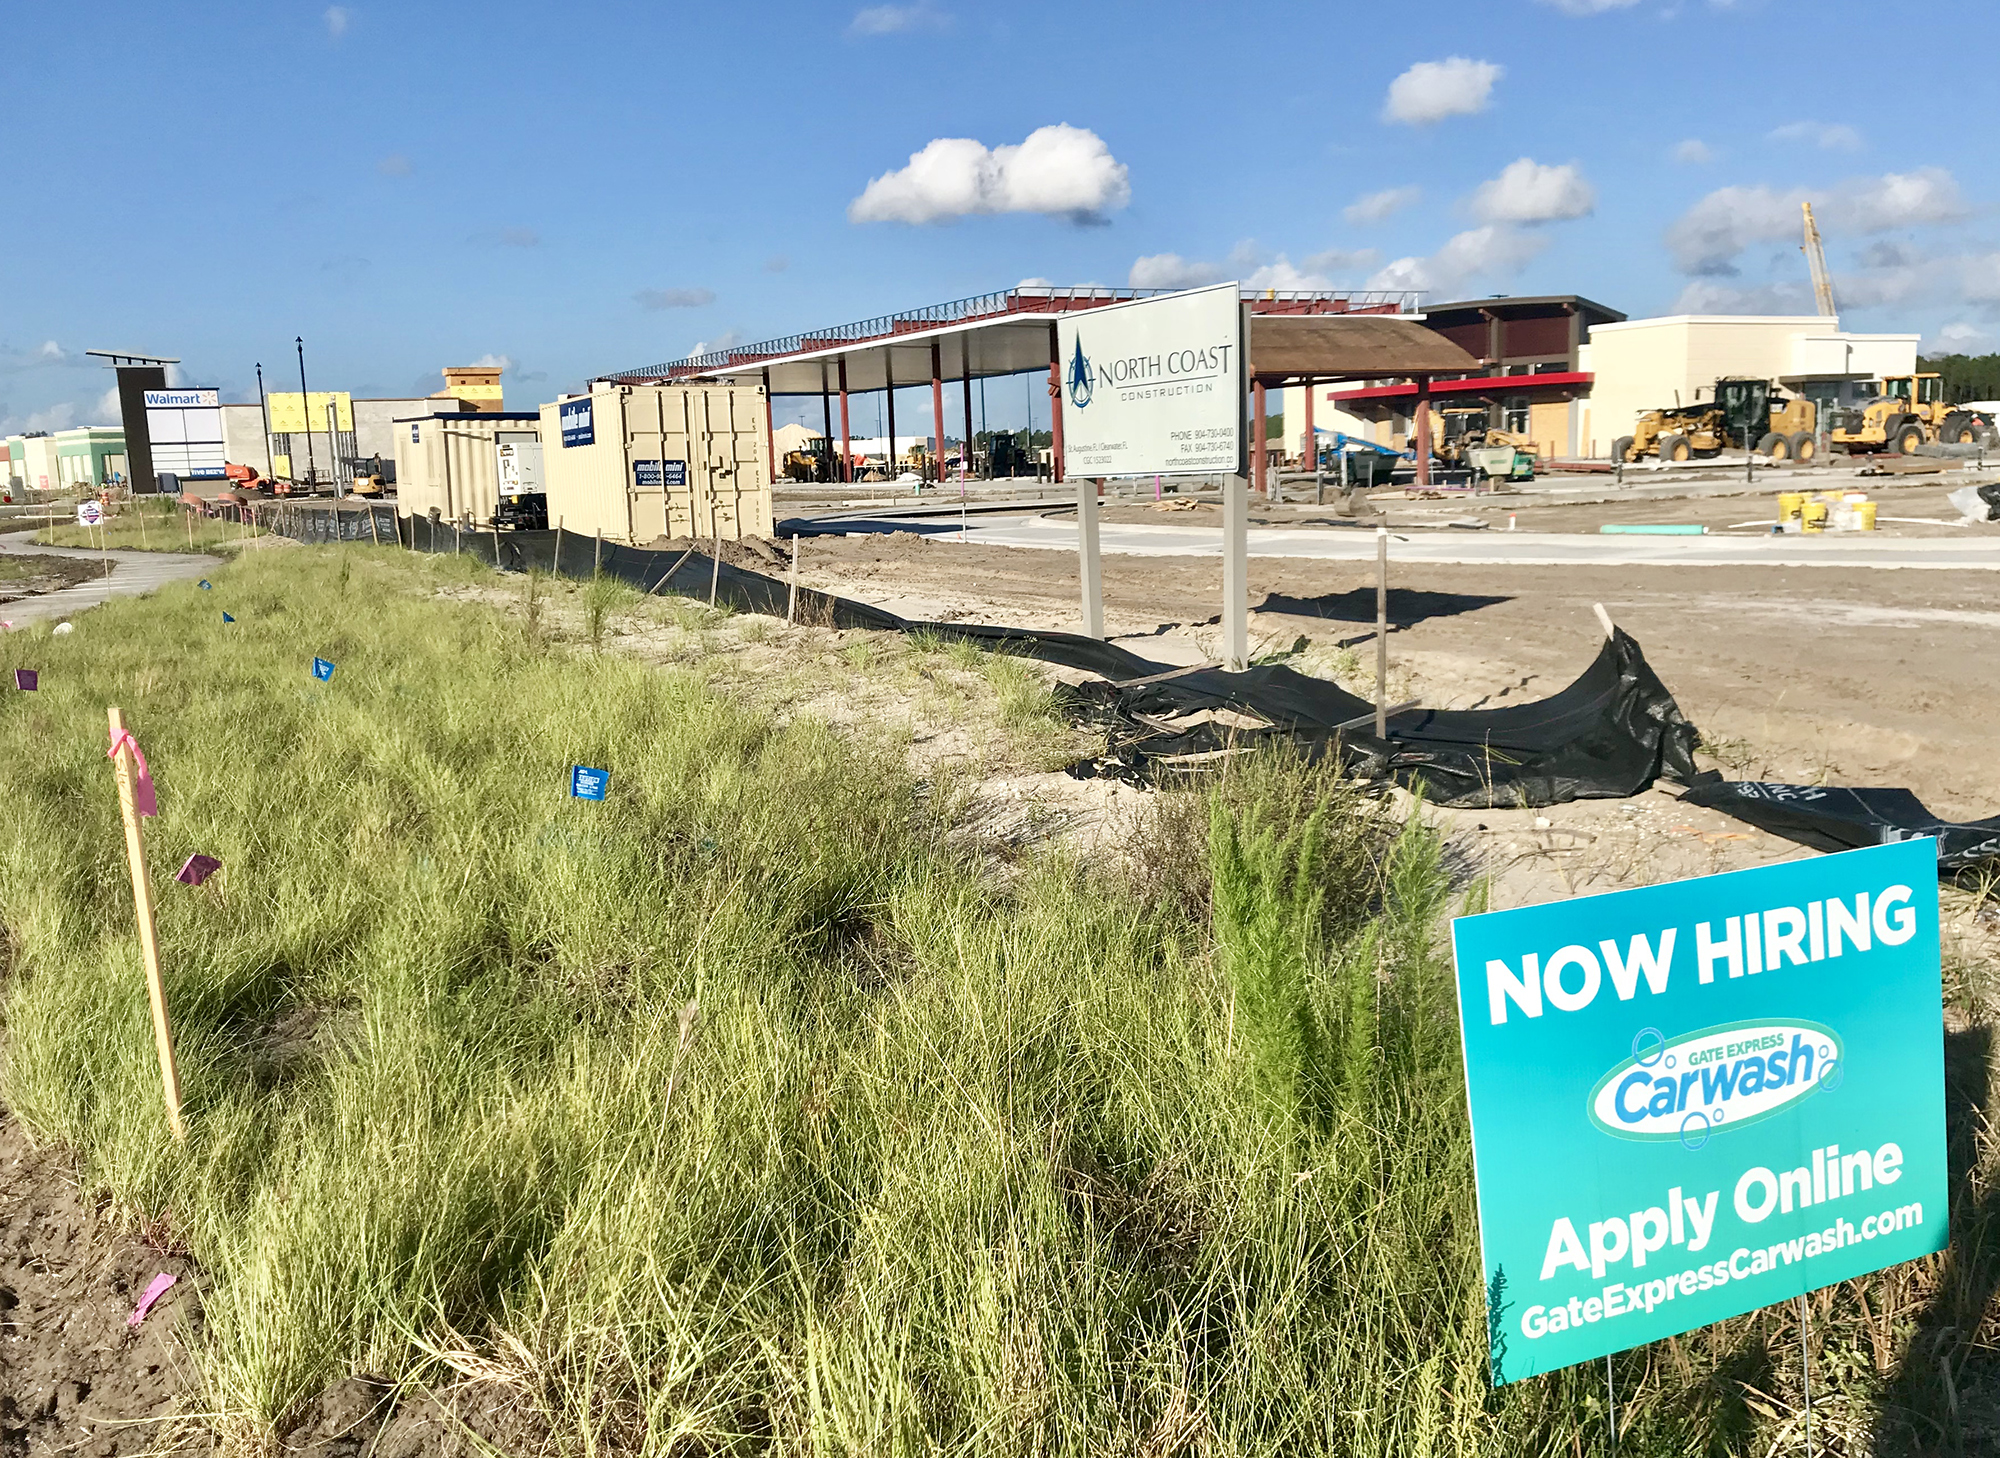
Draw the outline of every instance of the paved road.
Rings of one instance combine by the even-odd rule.
[[[142,595],[172,581],[199,579],[223,564],[220,558],[198,554],[114,550],[107,553],[32,545],[33,532],[0,533],[0,555],[50,555],[98,561],[108,557],[114,568],[110,576],[93,579],[65,589],[0,605],[0,617],[17,623],[63,617],[100,604],[112,597]]]
[[[2000,570],[2000,534],[1972,526],[1962,538],[1891,539],[1861,535],[1803,535],[1648,537],[1489,531],[1400,531],[1392,534],[1391,554],[1399,561],[1443,564],[1539,566],[1729,566],[1891,568],[1942,570]],[[1376,550],[1373,530],[1253,528],[1247,534],[1251,556],[1372,561]],[[1161,556],[1221,556],[1219,529],[1107,523],[1100,525],[1101,552]],[[1073,520],[1038,518],[972,526],[964,535],[968,543],[1075,552],[1078,534]],[[939,540],[957,540],[957,531],[937,532],[934,523],[927,525]]]

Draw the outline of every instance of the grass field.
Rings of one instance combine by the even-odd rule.
[[[472,562],[359,547],[249,554],[213,580],[93,611],[64,639],[34,633],[42,691],[0,697],[0,782],[7,1103],[44,1136],[71,1143],[137,1226],[190,1249],[211,1272],[201,1406],[232,1444],[261,1448],[328,1383],[355,1371],[510,1392],[563,1452],[1576,1454],[1605,1452],[1602,1364],[1489,1391],[1463,1086],[1442,920],[1478,888],[1451,889],[1434,835],[1321,773],[1281,762],[1246,767],[1214,792],[1165,795],[1119,865],[992,845],[965,831],[963,782],[916,772],[892,738],[800,712],[780,723],[709,670],[699,623],[673,663],[597,649],[633,595],[507,580],[513,607],[468,600],[497,580]],[[1960,1162],[1970,1175],[1955,1255],[1814,1298],[1820,1452],[1951,1451],[1973,1397],[1962,1373],[1993,1272],[1985,1144]],[[1799,1452],[1795,1317],[1785,1307],[1618,1358],[1623,1455]],[[192,1137],[183,1150],[165,1132],[105,741],[105,705],[120,704],[155,768],[162,813],[149,832]],[[948,669],[965,650],[856,636],[842,653],[852,679]],[[1042,715],[1040,680],[1009,659],[985,675],[1016,720]],[[191,851],[219,855],[227,870],[199,892],[169,879]],[[566,798],[570,765],[611,770],[604,804]],[[1962,967],[1956,999],[1986,1017]]]
[[[176,551],[213,551],[261,534],[256,528],[239,523],[192,515],[175,500],[141,499],[122,502],[114,513],[96,528],[77,524],[73,510],[55,515],[53,524],[36,532],[34,540],[40,544],[71,548]]]

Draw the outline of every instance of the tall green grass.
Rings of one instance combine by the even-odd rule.
[[[233,1441],[263,1444],[332,1380],[360,1371],[438,1383],[469,1372],[510,1385],[569,1452],[1521,1454],[1600,1448],[1599,1371],[1560,1375],[1490,1393],[1456,1025],[1438,925],[1448,894],[1436,839],[1303,764],[1255,764],[1209,791],[1169,795],[1130,871],[1095,871],[1051,853],[997,880],[891,752],[803,719],[781,728],[676,673],[557,639],[546,620],[441,596],[485,569],[359,547],[253,555],[193,587],[90,613],[68,637],[9,637],[43,671],[39,694],[0,696],[0,918],[11,937],[4,1097],[36,1131],[74,1145],[137,1222],[193,1251],[213,1274],[201,1355],[206,1407]],[[192,1137],[176,1148],[163,1122],[105,744],[104,705],[121,705],[159,781],[151,852]],[[1640,1452],[1759,1451],[1708,1444],[1732,1398],[1695,1382],[1638,1401]],[[227,871],[200,891],[167,879],[189,852],[219,855]],[[565,797],[573,762],[612,770],[603,805]]]
[[[73,507],[53,508],[39,521],[34,542],[65,548],[167,551],[228,551],[264,533],[250,523],[194,515],[177,500],[141,497],[117,503],[97,527],[78,524]]]

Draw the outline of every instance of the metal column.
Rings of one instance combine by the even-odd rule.
[[[1261,493],[1268,492],[1265,387],[1262,379],[1254,379],[1251,387],[1252,401],[1251,478],[1254,489]]]
[[[895,410],[892,351],[884,348],[884,370],[887,417],[888,440],[887,453],[888,479],[893,482],[901,472],[897,471]]]
[[[1428,375],[1421,375],[1416,380],[1417,391],[1414,412],[1415,484],[1420,488],[1427,488],[1430,483],[1431,423],[1430,417],[1431,380]]]
[[[827,439],[829,450],[831,447],[832,432],[831,417],[831,406],[825,362],[821,362],[822,381],[823,435]]]
[[[1303,400],[1302,468],[1318,473],[1318,454],[1316,441],[1314,407],[1314,382],[1309,378],[1302,382]]]
[[[942,465],[945,438],[941,370],[941,346],[937,340],[933,339],[930,346],[931,362],[931,385],[933,398],[934,436],[933,472],[936,483],[941,487],[943,482]]]
[[[839,465],[839,479],[844,483],[851,482],[852,477],[847,368],[843,355],[838,362],[838,380],[842,450]]]
[[[1052,322],[1049,326],[1050,365],[1048,386],[1051,409],[1051,484],[1059,484],[1063,479],[1063,434],[1061,400],[1062,379],[1057,326]],[[1032,429],[1030,429],[1030,447],[1032,450]]]
[[[972,445],[974,432],[972,405],[972,385],[969,354],[969,333],[961,336],[964,437],[961,450],[961,463],[960,478],[962,483],[971,478]]]
[[[777,479],[777,471],[775,451],[774,421],[770,374],[766,368],[762,373],[762,380],[764,389],[767,439],[767,482],[774,485]]]

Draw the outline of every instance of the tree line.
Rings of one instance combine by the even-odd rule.
[[[1953,353],[1918,359],[1917,367],[1920,372],[1936,372],[1942,377],[1944,396],[1949,403],[2000,399],[2000,352],[1973,356]]]

